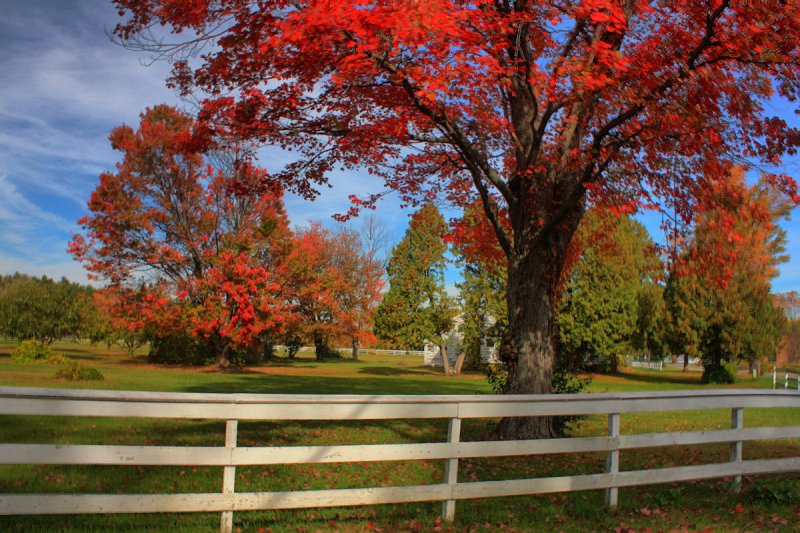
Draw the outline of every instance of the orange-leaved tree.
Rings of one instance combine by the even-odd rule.
[[[150,327],[156,337],[183,334],[207,339],[221,366],[228,366],[231,353],[255,350],[264,336],[278,335],[284,323],[292,318],[292,309],[282,292],[291,235],[279,188],[266,182],[263,175],[245,159],[215,157],[232,164],[211,165],[208,133],[191,118],[163,104],[143,112],[138,130],[123,125],[114,129],[109,137],[113,147],[124,155],[115,172],[103,173],[89,201],[90,214],[79,221],[84,232],[73,237],[69,250],[95,278],[106,282],[116,309],[137,309],[127,317],[132,327]]]
[[[712,0],[705,2],[659,2],[644,0],[266,0],[256,3],[233,0],[114,0],[126,20],[115,29],[117,37],[134,47],[151,48],[176,60],[172,84],[184,92],[205,92],[201,117],[232,134],[293,150],[294,157],[277,176],[289,187],[311,198],[333,169],[364,167],[410,202],[438,197],[459,205],[479,200],[507,262],[508,352],[514,362],[508,393],[544,393],[550,390],[555,349],[554,312],[567,249],[591,195],[619,205],[664,205],[687,220],[698,207],[697,196],[707,185],[704,176],[723,175],[735,159],[777,162],[800,142],[800,135],[782,119],[766,116],[764,101],[777,96],[794,100],[800,88],[800,2]],[[507,436],[534,437],[552,434],[548,419],[506,419],[499,430]],[[161,25],[187,37],[183,46],[147,40],[148,28]],[[797,200],[794,180],[782,174],[771,177]],[[375,203],[377,196],[354,199],[355,206]],[[184,54],[202,49],[203,57],[192,61]]]
[[[778,274],[777,265],[785,260],[785,232],[777,222],[788,214],[790,203],[762,178],[756,185],[747,186],[742,168],[735,168],[728,174],[713,180],[702,201],[708,206],[697,218],[690,238],[678,245],[679,257],[673,262],[666,290],[669,323],[668,328],[673,351],[685,355],[685,366],[690,355],[700,357],[704,368],[703,381],[732,381],[735,375],[732,369],[726,369],[725,364],[736,364],[738,360],[747,361],[752,368],[760,368],[761,362],[775,354],[784,327],[783,314],[777,307],[771,293],[771,280]]]
[[[318,223],[312,223],[308,227],[297,230],[293,248],[288,261],[290,276],[290,294],[300,319],[299,325],[293,333],[314,342],[317,358],[322,359],[331,352],[331,343],[345,339],[351,344],[355,358],[360,342],[374,340],[371,331],[372,316],[380,296],[382,271],[380,263],[363,252],[358,234],[350,230],[329,231]]]

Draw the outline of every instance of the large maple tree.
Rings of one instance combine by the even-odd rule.
[[[125,20],[115,33],[130,45],[154,49],[176,60],[172,83],[185,92],[206,91],[201,116],[229,133],[290,149],[297,156],[276,175],[288,186],[312,198],[332,169],[364,167],[409,201],[437,196],[459,204],[479,199],[506,258],[508,278],[509,351],[516,360],[510,393],[549,392],[554,356],[554,307],[568,245],[585,209],[588,194],[602,196],[607,201],[645,205],[658,203],[689,219],[706,175],[723,175],[734,158],[776,162],[799,143],[800,136],[781,119],[766,117],[764,101],[777,96],[795,99],[799,83],[800,4],[796,2],[713,0],[704,1],[588,0],[260,0],[114,0]],[[546,420],[518,419],[503,423],[504,434],[532,437],[551,433]],[[181,46],[147,41],[148,29],[162,24],[187,37]],[[772,178],[796,196],[794,181],[778,174]],[[375,202],[375,196],[354,199],[356,206]],[[184,53],[203,51],[200,60],[188,60]]]

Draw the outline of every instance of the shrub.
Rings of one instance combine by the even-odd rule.
[[[700,382],[705,383],[729,384],[735,382],[735,378],[738,371],[738,366],[734,363],[726,361],[722,361],[718,366],[711,366],[705,367]]]
[[[207,340],[183,334],[174,334],[163,337],[155,338],[151,343],[147,361],[155,363],[171,364],[194,365],[198,366],[212,364],[214,360],[214,349]]]
[[[19,364],[38,364],[46,362],[49,358],[54,357],[48,346],[39,341],[33,340],[27,340],[21,342],[17,348],[12,353],[12,362]]]
[[[72,363],[55,373],[54,377],[58,379],[64,379],[70,381],[97,381],[105,379],[101,372],[94,368],[80,365],[76,363]]]

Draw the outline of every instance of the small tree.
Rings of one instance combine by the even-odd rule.
[[[377,248],[379,239],[374,222],[366,221],[361,232],[341,227],[331,235],[331,245],[333,249],[333,267],[339,270],[344,278],[344,283],[340,285],[341,289],[337,297],[342,313],[340,321],[344,331],[344,336],[350,342],[352,359],[357,359],[359,347],[362,342],[374,342],[375,338],[372,331],[374,313],[382,297],[383,277],[382,261]]]
[[[314,343],[318,360],[334,354],[330,344],[343,338],[349,342],[356,359],[359,343],[372,339],[371,326],[373,313],[379,300],[382,285],[380,262],[371,258],[359,234],[353,230],[341,228],[331,232],[318,223],[313,223],[309,227],[298,229],[289,261],[290,285],[288,292],[293,303],[296,307],[299,321],[291,330],[291,339],[306,338]]]

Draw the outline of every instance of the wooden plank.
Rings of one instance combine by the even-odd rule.
[[[784,426],[782,427],[767,427],[721,430],[711,430],[684,432],[655,433],[620,436],[620,449],[630,449],[648,447],[718,443],[731,442],[737,440],[744,441],[800,438],[800,426]]]
[[[204,466],[221,466],[230,464],[231,451],[223,447],[133,446],[9,444],[0,444],[0,464],[41,464],[104,465],[128,465],[177,466],[181,465]]]
[[[19,387],[0,387],[0,400],[13,398],[68,399],[170,403],[215,403],[236,404],[302,404],[325,405],[361,403],[378,404],[478,403],[499,404],[536,403],[546,404],[555,400],[559,403],[625,400],[643,400],[660,402],[660,400],[702,398],[738,398],[745,402],[749,398],[793,398],[794,405],[800,402],[800,397],[793,393],[788,394],[784,391],[748,389],[727,389],[615,393],[558,395],[377,395],[300,395],[254,394],[173,393],[159,392],[32,388]]]
[[[444,483],[434,485],[424,485],[393,487],[384,487],[328,490],[289,492],[261,493],[235,493],[235,511],[274,509],[320,508],[325,507],[370,505],[426,501],[436,501],[451,498],[451,488]]]
[[[0,494],[0,515],[81,514],[180,512],[214,512],[344,506],[443,500],[451,496],[451,488],[445,484],[429,485],[287,492],[216,494],[123,495],[93,494]]]
[[[793,472],[800,471],[800,458],[743,461],[739,463],[725,463],[622,472],[615,474],[608,473],[577,476],[568,476],[548,478],[463,483],[456,485],[454,493],[454,499],[465,499],[489,497],[502,497],[519,495],[603,489],[618,487],[646,485],[723,477],[735,475],[748,475]]]
[[[457,415],[458,407],[456,403],[447,404],[435,403],[370,403],[364,399],[350,404],[342,403],[328,404],[321,400],[316,403],[293,404],[291,399],[284,396],[282,403],[244,404],[189,402],[184,403],[63,399],[56,401],[44,399],[1,398],[0,403],[0,414],[19,415],[82,416],[193,419],[215,419],[222,420],[234,417],[239,420],[352,420],[449,418]]]
[[[132,494],[0,494],[0,515],[80,514],[147,513],[164,512],[217,512],[231,510],[233,506],[233,495],[211,494],[154,494],[150,495]]]
[[[225,443],[226,451],[230,452],[237,447],[238,420],[226,420]],[[223,484],[222,491],[223,495],[233,494],[235,490],[236,470],[236,466],[225,466],[223,469]],[[233,511],[226,511],[221,514],[220,523],[220,533],[231,533],[233,528]]]
[[[606,459],[606,472],[613,475],[619,472],[620,454],[619,449],[613,449],[608,451]],[[608,422],[607,433],[609,437],[619,437],[620,433],[620,414],[611,412],[608,416]],[[606,489],[605,501],[608,508],[612,510],[616,510],[618,503],[618,489],[616,486]]]
[[[317,402],[296,404],[289,398],[283,397],[283,403],[241,404],[193,402],[181,403],[68,399],[0,398],[0,414],[27,415],[134,417],[205,419],[226,419],[233,417],[241,420],[335,420],[414,419],[449,418],[455,417],[470,418],[517,416],[605,414],[609,412],[644,412],[746,407],[800,407],[800,394],[782,391],[784,396],[752,396],[748,397],[726,396],[701,396],[663,399],[588,399],[589,395],[571,399],[562,398],[545,401],[488,402],[437,403],[370,403],[362,398],[359,402],[350,404]]]
[[[743,458],[743,443],[740,439],[730,444],[729,453],[730,461],[736,463],[741,463]],[[744,427],[744,410],[741,408],[734,408],[731,412],[731,425],[732,429],[740,429]],[[734,492],[739,493],[741,490],[742,476],[738,475],[733,478],[733,488]]]
[[[546,454],[555,453],[604,452],[617,448],[621,450],[650,447],[793,438],[800,438],[800,426],[772,427],[626,435],[614,438],[604,437],[565,438],[540,440],[463,442],[452,444],[444,442],[434,443],[276,447],[240,447],[229,450],[223,447],[117,446],[89,445],[0,444],[0,464],[51,464],[193,466],[233,466],[308,463],[332,463],[442,459]]]
[[[452,488],[458,483],[458,464],[459,460],[456,458],[452,458],[445,461],[444,481]],[[455,418],[450,420],[448,428],[448,444],[455,444],[460,441],[461,423],[461,419]],[[451,499],[443,501],[442,508],[442,517],[448,522],[453,522],[455,515],[456,500]]]

